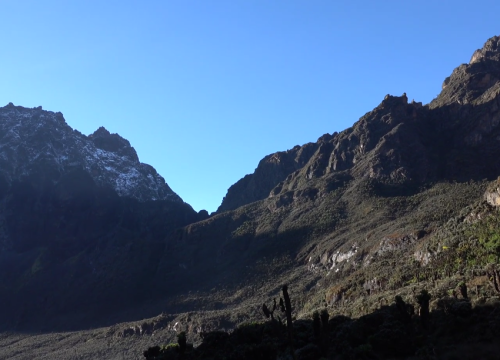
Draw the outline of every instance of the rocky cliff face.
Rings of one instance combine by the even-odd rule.
[[[232,209],[236,207],[303,187],[313,180],[325,176],[334,176],[342,173],[350,177],[358,178],[369,177],[385,183],[397,184],[423,182],[436,178],[439,165],[436,159],[438,145],[428,107],[416,102],[409,103],[406,94],[399,97],[387,95],[379,106],[364,116],[350,128],[338,133],[322,136],[317,142],[296,147],[286,152],[279,152],[268,156],[260,162],[254,174],[248,175],[232,186],[229,190],[218,211]]]
[[[282,152],[278,152],[267,156],[259,162],[258,166],[253,174],[247,175],[229,188],[227,193],[217,211],[220,212],[235,209],[243,205],[266,198],[271,190],[280,182],[284,180],[289,174],[303,167],[314,153],[322,140],[317,143],[311,143],[301,146],[295,146],[293,149]]]
[[[500,37],[496,36],[488,40],[482,49],[475,51],[469,64],[459,65],[444,82],[441,94],[428,105],[408,100],[406,94],[399,96],[387,95],[380,105],[362,117],[350,128],[338,133],[320,138],[318,142],[296,147],[286,152],[279,152],[268,156],[262,160],[254,173],[245,177],[230,188],[218,211],[227,210],[265,198],[312,185],[315,178],[343,174],[356,179],[369,178],[386,185],[411,186],[444,179],[494,178],[500,171],[500,160],[497,155],[500,149]],[[300,150],[300,159],[296,157]]]
[[[499,78],[500,80],[500,70],[499,66],[500,56],[500,37],[496,36],[489,39],[482,48],[475,51],[472,56],[469,64],[463,64],[456,68],[449,77],[445,79],[442,85],[442,91],[438,97],[431,102],[430,108],[435,108],[455,104],[462,105],[466,104],[477,105],[489,102],[497,96],[500,89]]]
[[[79,169],[88,172],[97,185],[112,187],[119,195],[135,198],[141,201],[152,200],[165,200],[182,202],[179,196],[173,192],[154,168],[146,164],[141,163],[134,149],[128,141],[116,134],[111,134],[102,127],[87,137],[67,125],[62,114],[44,110],[40,107],[32,109],[15,106],[12,103],[0,109],[0,181],[9,184],[13,181],[36,177],[38,184],[55,184],[63,174]]]
[[[428,141],[425,137],[428,133],[429,123],[425,109],[420,103],[409,103],[406,95],[399,97],[387,95],[379,106],[364,116],[352,127],[334,136],[328,141],[321,144],[303,168],[296,173],[289,176],[281,187],[282,191],[292,190],[305,184],[310,180],[331,174],[348,171],[355,178],[368,177],[391,183],[401,183],[409,181],[425,181],[429,179],[435,170],[430,163],[429,157],[433,149],[427,145]]]

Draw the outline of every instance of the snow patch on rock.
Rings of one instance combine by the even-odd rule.
[[[141,201],[156,200],[168,200],[182,202],[179,196],[173,192],[154,168],[146,164],[140,163],[134,149],[130,145],[128,141],[115,134],[111,134],[103,128],[98,130],[99,145],[91,136],[85,136],[67,125],[61,113],[56,113],[42,110],[41,107],[29,109],[10,104],[0,109],[0,173],[8,182],[31,175],[36,169],[43,168],[61,175],[73,169],[79,168],[88,172],[96,183],[101,186],[110,186],[121,196],[133,197]],[[102,149],[103,145],[109,145],[109,149]],[[56,175],[52,181],[59,180]]]

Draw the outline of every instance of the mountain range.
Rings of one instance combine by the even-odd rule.
[[[2,330],[78,330],[140,319],[164,312],[158,323],[157,339],[172,337],[180,327],[194,340],[198,333],[219,329],[230,329],[242,322],[262,319],[261,305],[277,297],[284,282],[291,288],[295,318],[308,318],[315,309],[325,308],[354,318],[368,314],[399,295],[410,301],[415,293],[427,288],[437,300],[445,297],[462,282],[474,290],[478,302],[494,301],[499,294],[489,284],[488,265],[499,263],[491,240],[497,232],[500,162],[500,37],[494,36],[473,54],[469,63],[460,65],[444,80],[441,93],[428,104],[410,101],[406,95],[386,95],[379,105],[343,132],[322,135],[317,141],[266,156],[251,173],[231,186],[216,213],[197,212],[175,194],[151,165],[142,164],[128,141],[101,127],[88,137],[69,127],[60,113],[11,105],[0,108],[0,314]],[[114,327],[111,335],[122,338],[130,334],[129,327]],[[138,332],[151,335],[152,325]]]

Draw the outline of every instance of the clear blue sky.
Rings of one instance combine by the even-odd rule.
[[[490,37],[500,34],[500,1],[448,1],[246,0],[164,0],[160,1],[68,0],[0,0],[0,106],[10,103],[28,107],[41,106],[45,109],[62,112],[70,126],[88,135],[101,126],[128,139],[135,148],[141,161],[154,166],[176,193],[196,209],[216,210],[229,186],[255,169],[260,159],[268,154],[289,149],[296,145],[314,141],[323,134],[343,130],[380,103],[386,94],[400,95],[405,91],[409,98],[428,103],[440,92],[442,82],[456,66],[469,61],[472,53]]]

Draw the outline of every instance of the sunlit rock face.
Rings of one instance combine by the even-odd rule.
[[[498,207],[500,206],[500,177],[499,177],[496,182],[493,183],[487,190],[484,195],[484,198],[491,206]]]
[[[0,109],[0,183],[5,182],[9,184],[16,180],[24,180],[30,177],[35,177],[38,183],[50,185],[57,183],[63,174],[76,170],[83,170],[89,174],[98,186],[112,187],[118,195],[135,198],[140,201],[155,200],[169,200],[177,202],[183,201],[173,192],[152,166],[140,162],[135,150],[128,141],[116,134],[111,134],[103,126],[88,137],[67,125],[63,116],[60,112],[45,111],[40,107],[30,109],[10,104]]]
[[[470,63],[471,64],[481,61],[481,59],[490,59],[496,61],[500,61],[500,36],[495,36],[489,39],[488,39],[483,48],[476,50],[472,56]]]
[[[442,87],[442,91],[437,98],[430,103],[430,108],[434,108],[453,105],[464,105],[469,104],[475,106],[488,103],[497,97],[500,90],[500,36],[494,36],[486,41],[483,47],[475,51],[472,56],[469,64],[462,64],[453,70],[452,74],[444,80]]]

